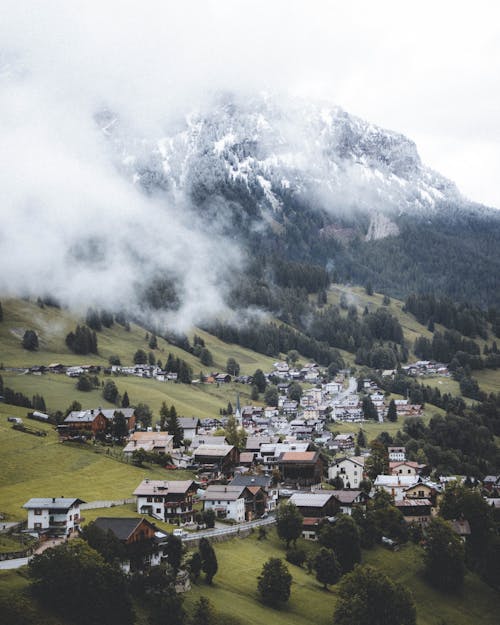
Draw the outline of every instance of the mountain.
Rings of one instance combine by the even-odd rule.
[[[500,213],[464,198],[453,183],[421,162],[415,143],[401,134],[379,128],[329,104],[259,95],[244,100],[225,93],[202,110],[188,112],[160,137],[148,138],[132,135],[110,111],[101,112],[96,119],[111,144],[116,164],[131,181],[151,194],[164,194],[172,201],[187,200],[209,224],[216,223],[221,231],[237,238],[252,256],[277,256],[296,261],[321,264],[337,272],[339,279],[365,283],[370,280],[377,289],[401,296],[413,290],[440,291],[457,299],[470,298],[482,305],[500,304],[498,276],[500,268]]]

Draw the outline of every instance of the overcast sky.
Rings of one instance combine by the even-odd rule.
[[[385,127],[402,132],[415,140],[424,162],[453,179],[469,198],[500,208],[500,186],[497,181],[500,164],[500,5],[494,1],[459,2],[450,0],[409,2],[391,1],[338,2],[334,1],[205,0],[176,2],[115,0],[71,2],[2,0],[0,11],[0,44],[7,56],[17,55],[32,78],[32,93],[46,102],[54,98],[75,115],[84,116],[98,103],[114,104],[138,123],[155,123],[168,113],[199,101],[205,92],[215,89],[275,89],[328,98],[351,112]]]

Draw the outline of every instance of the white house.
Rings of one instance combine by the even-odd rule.
[[[406,459],[406,447],[388,447],[388,458],[390,462],[404,462]]]
[[[212,509],[215,513],[216,517],[230,519],[240,522],[245,521],[245,498],[244,494],[246,487],[235,485],[209,485],[201,498],[204,506],[204,510]]]
[[[361,456],[348,457],[340,458],[331,465],[328,469],[328,478],[333,479],[337,477],[341,477],[346,488],[358,488],[360,483],[363,478],[364,470],[365,458]]]
[[[129,439],[129,441],[123,450],[123,455],[132,455],[135,450],[142,449],[147,452],[156,453],[160,455],[169,455],[173,450],[173,436],[165,432],[134,432]]]
[[[157,519],[168,522],[171,520],[175,522],[179,521],[183,523],[188,523],[193,521],[193,495],[196,491],[196,487],[194,481],[190,480],[153,480],[145,479],[135,490],[133,494],[137,497],[137,512],[140,514],[148,514]]]
[[[28,516],[27,529],[40,535],[61,536],[68,536],[74,532],[79,531],[81,519],[80,514],[80,504],[85,503],[81,500],[76,498],[32,498],[22,507],[28,510]]]
[[[381,488],[387,492],[393,497],[394,501],[401,501],[404,497],[404,493],[405,489],[418,484],[420,480],[418,476],[406,475],[378,475],[373,484],[374,489]]]

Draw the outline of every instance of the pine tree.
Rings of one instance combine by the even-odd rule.
[[[173,436],[173,445],[176,449],[181,446],[183,438],[183,429],[180,427],[177,415],[177,412],[174,405],[172,405],[166,419],[166,428],[169,434]]]
[[[128,408],[130,405],[129,397],[127,391],[125,391],[122,399],[121,406],[123,408]]]
[[[392,422],[396,422],[398,417],[397,412],[396,404],[394,399],[391,399],[388,409],[387,413],[387,417],[388,421]]]
[[[212,584],[213,578],[217,572],[218,568],[218,564],[216,555],[214,550],[207,538],[201,538],[199,545],[199,550],[202,561],[202,569],[205,574],[205,578],[208,584]]]

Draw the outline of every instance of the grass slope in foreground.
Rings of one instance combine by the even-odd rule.
[[[330,625],[337,595],[335,585],[328,591],[324,591],[313,575],[308,575],[304,569],[288,564],[293,580],[290,601],[280,610],[269,608],[260,603],[256,589],[257,577],[268,557],[285,557],[284,548],[272,530],[266,540],[259,541],[255,536],[245,539],[237,539],[215,545],[219,568],[212,588],[199,581],[185,597],[189,606],[201,595],[207,596],[214,604],[217,610],[239,618],[244,625],[260,625],[265,622],[274,625]],[[390,552],[380,547],[363,554],[363,562],[371,564],[409,588],[413,594],[417,607],[417,625],[496,625],[498,621],[498,596],[473,574],[467,574],[463,594],[456,596],[446,595],[433,590],[421,577],[422,562],[420,548],[411,544],[396,552]],[[302,546],[310,549],[312,545],[300,540]]]
[[[46,437],[39,437],[13,430],[5,415],[0,413],[0,455],[2,469],[0,473],[0,512],[5,513],[13,520],[26,518],[26,512],[20,508],[30,497],[75,496],[87,501],[98,500],[111,500],[131,497],[134,490],[143,479],[147,477],[154,479],[191,479],[192,473],[184,471],[167,471],[159,467],[146,467],[140,468],[117,461],[93,450],[91,445],[82,445],[58,442],[58,436],[50,426],[36,422],[27,422],[31,427],[48,432]]]

